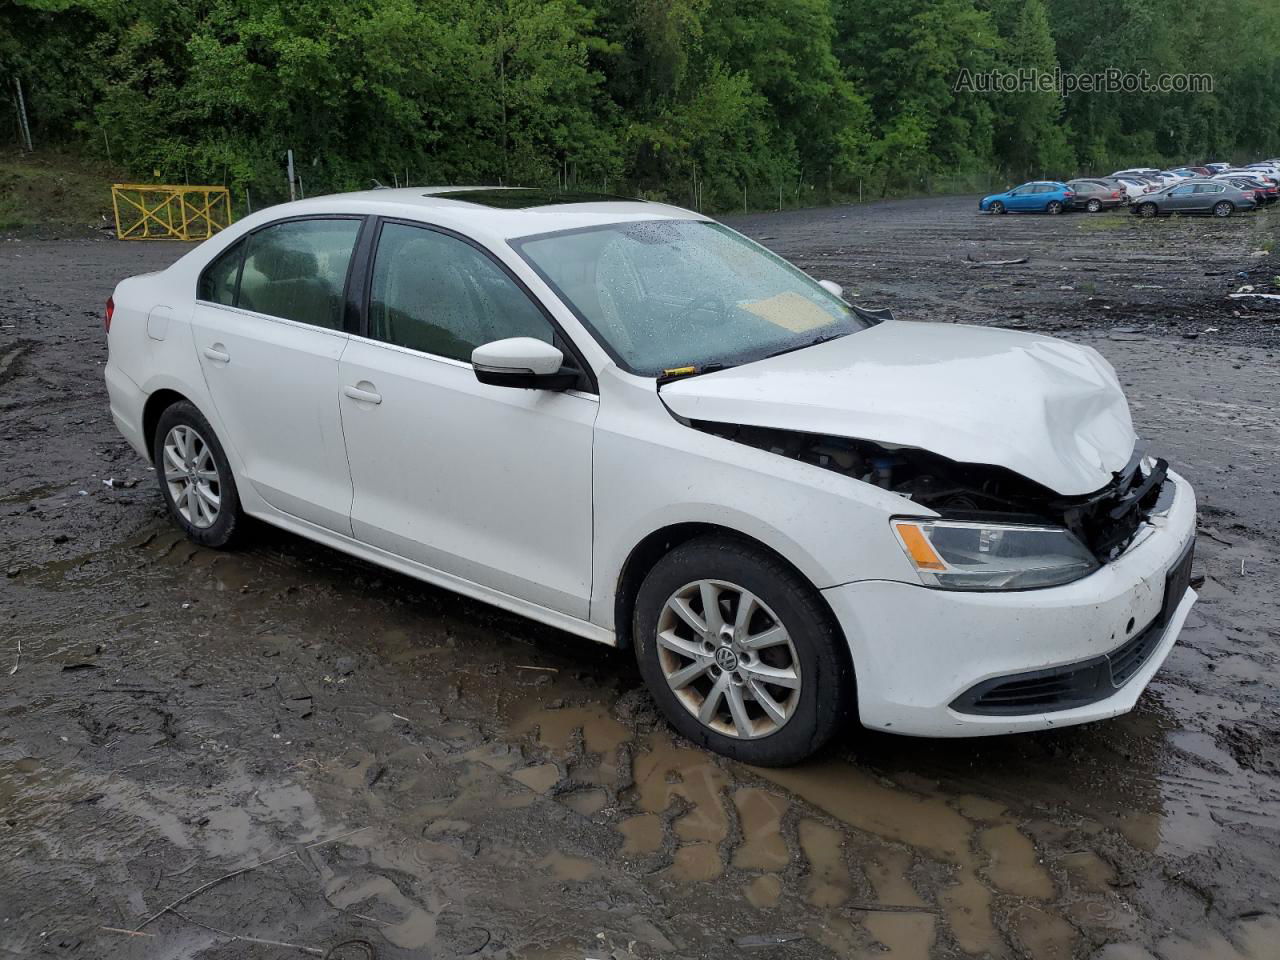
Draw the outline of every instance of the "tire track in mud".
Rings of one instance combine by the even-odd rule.
[[[19,365],[26,355],[32,351],[34,344],[30,341],[19,340],[5,347],[0,349],[0,392],[4,389],[7,383],[17,377],[19,373]]]

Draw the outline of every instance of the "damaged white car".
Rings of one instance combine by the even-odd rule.
[[[1189,583],[1196,500],[1186,481],[1140,450],[1114,370],[1094,350],[1027,333],[899,321],[845,303],[836,284],[815,281],[768,251],[704,216],[664,205],[522,189],[392,189],[311,199],[254,213],[158,273],[123,280],[108,305],[108,384],[114,421],[138,452],[153,462],[172,517],[197,543],[223,547],[254,517],[372,562],[600,642],[633,647],[642,674],[668,721],[688,739],[753,764],[795,763],[853,724],[916,736],[967,736],[1043,729],[1110,717],[1129,710],[1170,650],[1196,597]]]

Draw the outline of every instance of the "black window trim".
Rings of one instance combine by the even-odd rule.
[[[419,356],[460,364],[472,369],[471,361],[462,361],[373,338],[370,331],[370,306],[375,259],[385,224],[393,224],[429,230],[463,242],[476,250],[499,268],[515,285],[542,315],[565,348],[567,356],[582,373],[585,383],[574,389],[580,393],[599,396],[599,389],[596,374],[578,347],[541,300],[515,272],[485,245],[467,235],[436,224],[410,218],[370,216],[367,231],[369,238],[361,255],[359,282],[360,289],[358,305],[359,315],[358,329],[351,333],[370,342],[405,350]]]
[[[197,278],[195,298],[196,302],[218,307],[226,307],[235,308],[235,302],[238,298],[239,285],[243,269],[244,255],[247,244],[248,232],[237,239],[230,245],[218,254],[203,267]],[[203,299],[200,295],[206,276],[222,259],[233,251],[237,253],[238,258],[236,263],[235,276],[232,289],[232,303],[228,304],[222,303],[216,301]]]
[[[352,324],[357,318],[352,315],[351,286],[355,266],[366,236],[369,232],[371,217],[365,214],[345,213],[317,213],[286,217],[264,223],[246,232],[204,266],[197,278],[195,301],[211,306],[232,309],[246,313],[298,324],[316,329],[340,333],[353,334]],[[248,309],[239,305],[240,288],[249,240],[259,232],[282,224],[313,220],[355,220],[360,222],[344,280],[343,295],[344,308],[340,327],[334,328]],[[221,257],[240,245],[239,263],[237,268],[232,305],[202,299],[199,295],[205,275]]]

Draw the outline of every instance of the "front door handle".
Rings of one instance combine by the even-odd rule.
[[[203,352],[204,356],[213,361],[224,363],[228,363],[231,359],[229,354],[221,343],[217,343],[209,347],[204,347]]]
[[[382,403],[382,398],[380,394],[371,390],[360,389],[360,387],[348,385],[344,387],[344,395],[355,400],[365,402],[376,405]]]

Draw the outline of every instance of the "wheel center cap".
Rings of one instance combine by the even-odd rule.
[[[738,657],[732,649],[726,646],[719,647],[714,656],[715,664],[726,673],[735,671],[738,667]]]

